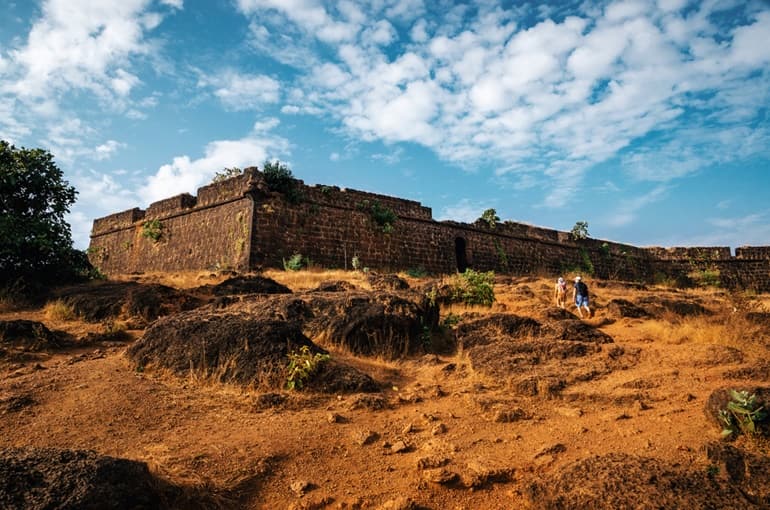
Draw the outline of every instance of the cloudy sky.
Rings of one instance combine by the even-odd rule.
[[[569,231],[577,221],[588,221],[590,236],[643,246],[721,246],[770,245],[770,4],[765,0],[656,0],[533,2],[514,1],[356,0],[7,0],[0,22],[0,137],[19,146],[49,149],[80,196],[69,217],[77,247],[86,248],[92,219],[184,192],[193,192],[225,167],[261,165],[268,158],[287,162],[299,179],[417,200],[432,208],[434,218],[473,221],[490,207],[503,219]]]

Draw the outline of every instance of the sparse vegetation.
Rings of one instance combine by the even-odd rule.
[[[575,240],[587,239],[589,236],[588,226],[588,222],[584,221],[577,221],[571,230],[570,233],[571,238]]]
[[[351,260],[351,265],[353,269],[353,270],[357,271],[361,269],[362,267],[361,261],[358,255],[354,255]]]
[[[302,346],[299,351],[293,351],[288,354],[289,362],[287,369],[288,371],[286,387],[289,390],[295,390],[302,389],[315,372],[317,371],[321,364],[329,360],[330,354],[312,353],[308,346]]]
[[[493,285],[494,283],[494,272],[478,272],[468,268],[465,272],[456,274],[451,280],[452,292],[451,297],[453,301],[464,303],[468,305],[475,305],[490,306],[495,300]]]
[[[718,269],[703,269],[701,270],[696,270],[692,271],[687,275],[694,285],[701,287],[721,287],[720,272]]]
[[[594,275],[595,269],[592,261],[586,249],[581,248],[580,250],[581,260],[582,258],[581,268],[582,272],[588,275]]]
[[[421,267],[416,267],[418,268],[411,268],[406,271],[406,274],[411,277],[416,278],[423,278],[427,276],[428,274],[427,270]]]
[[[495,209],[491,208],[484,211],[478,221],[481,221],[485,223],[491,228],[495,228],[496,224],[501,220],[497,214]]]
[[[144,222],[142,226],[142,236],[155,242],[159,241],[163,234],[163,226],[159,219],[152,219]]]
[[[125,321],[121,321],[114,319],[109,319],[102,323],[103,329],[105,335],[114,336],[121,336],[127,331],[128,327]]]
[[[225,167],[222,171],[216,172],[211,182],[216,183],[238,176],[243,175],[243,170],[238,167]]]
[[[494,242],[495,249],[498,257],[498,262],[501,269],[506,272],[509,270],[509,263],[507,255],[500,242],[496,238]]]
[[[46,303],[43,311],[46,319],[54,321],[68,321],[76,319],[77,315],[71,305],[60,299],[59,299]]]
[[[283,264],[284,270],[289,271],[298,271],[307,266],[307,262],[303,255],[299,253],[295,253],[287,260],[283,258]]]
[[[371,203],[368,199],[355,203],[357,209],[363,212],[368,212],[374,224],[381,228],[384,233],[390,233],[394,231],[394,225],[397,219],[397,216],[393,210],[387,207],[383,206],[377,201]]]
[[[292,172],[287,165],[277,160],[273,161],[266,161],[263,166],[263,171],[265,180],[270,190],[282,193],[289,203],[296,204],[302,201],[302,195],[297,185],[297,181],[294,177]]]
[[[370,212],[373,221],[380,227],[384,233],[389,233],[393,232],[395,223],[397,219],[397,217],[393,210],[382,205],[378,202],[374,202],[371,206]]]
[[[442,326],[446,328],[452,328],[460,322],[461,318],[459,315],[452,313],[448,313],[444,318],[441,323]]]
[[[767,416],[763,405],[759,404],[755,394],[750,394],[746,391],[742,391],[730,390],[731,399],[726,408],[720,411],[720,417],[724,424],[724,428],[721,434],[725,437],[732,437],[741,434],[752,436],[758,432],[757,428],[757,424],[763,421]]]

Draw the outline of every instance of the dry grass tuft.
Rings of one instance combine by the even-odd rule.
[[[215,285],[231,277],[233,274],[227,274],[215,271],[181,271],[177,272],[150,272],[144,273],[138,276],[133,274],[120,274],[110,275],[109,281],[135,281],[146,284],[159,284],[168,286],[178,289],[190,289],[209,284]]]
[[[77,315],[72,306],[60,299],[59,299],[46,303],[43,309],[44,315],[48,321],[71,321],[77,319]]]
[[[705,345],[716,345],[735,348],[744,352],[761,355],[767,353],[764,345],[762,328],[746,318],[745,314],[739,313],[727,313],[716,317],[707,317],[703,316],[679,318],[670,321],[664,320],[649,320],[637,326],[642,335],[660,342],[676,345],[691,343]]]
[[[12,297],[8,296],[0,296],[0,313],[4,313],[16,311],[18,308],[18,303]]]
[[[263,272],[262,276],[269,278],[288,287],[294,291],[300,291],[313,289],[317,287],[321,282],[331,280],[344,280],[362,289],[369,290],[371,287],[367,280],[365,273],[358,271],[332,270],[312,270],[286,271],[274,269],[270,269]]]

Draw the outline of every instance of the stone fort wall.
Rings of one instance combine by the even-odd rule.
[[[498,223],[492,226],[483,222],[467,223],[433,220],[431,209],[413,201],[331,186],[308,186],[296,180],[302,198],[291,203],[282,194],[270,191],[261,173],[250,167],[244,175],[197,189],[197,195],[182,194],[151,204],[146,211],[136,208],[94,220],[88,258],[106,274],[156,271],[234,269],[244,271],[283,266],[283,261],[298,253],[325,268],[352,268],[352,257],[357,257],[362,267],[380,271],[419,269],[439,274],[470,268],[507,274],[571,275],[579,272],[602,278],[649,282],[671,279],[682,281],[700,273],[717,275],[723,286],[770,291],[770,247],[740,247],[733,257],[729,247],[645,248],[594,239],[573,240],[568,233],[512,222]],[[374,210],[391,210],[397,218],[391,227],[378,223]],[[160,233],[156,240],[151,234],[154,226]]]

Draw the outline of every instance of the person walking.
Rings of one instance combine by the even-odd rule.
[[[566,304],[567,284],[563,277],[559,277],[554,289],[554,297],[556,306],[562,309],[565,309]]]
[[[579,317],[584,319],[583,312],[583,308],[587,312],[589,317],[591,317],[592,313],[589,306],[589,294],[587,285],[582,280],[581,276],[576,276],[573,291],[573,298]]]

